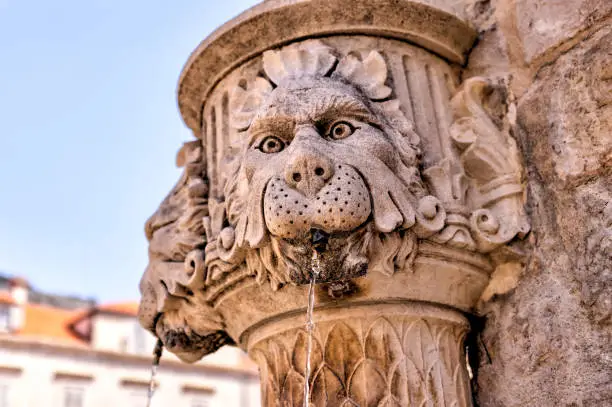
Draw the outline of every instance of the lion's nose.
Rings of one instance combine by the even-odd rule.
[[[314,196],[327,182],[333,175],[333,166],[330,159],[323,155],[317,155],[306,152],[297,151],[288,162],[285,171],[285,180],[288,185],[307,196]]]

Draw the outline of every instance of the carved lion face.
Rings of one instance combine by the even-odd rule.
[[[236,226],[238,240],[242,238],[251,249],[269,245],[278,248],[274,253],[284,261],[289,279],[295,283],[309,282],[311,249],[310,237],[312,229],[319,229],[331,235],[330,251],[322,256],[329,272],[322,278],[329,281],[354,277],[366,271],[367,238],[371,232],[391,232],[399,228],[409,229],[415,222],[415,204],[422,189],[416,168],[417,149],[401,134],[391,126],[382,109],[369,101],[356,87],[344,81],[327,77],[291,79],[274,89],[262,103],[246,132],[240,165],[226,190],[228,219]],[[335,239],[344,241],[343,247],[334,247]]]

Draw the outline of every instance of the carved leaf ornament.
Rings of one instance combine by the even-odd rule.
[[[342,322],[319,326],[319,333],[325,329],[328,334],[315,340],[311,358],[312,374],[308,379],[311,383],[311,403],[317,407],[348,406],[420,406],[443,407],[457,405],[469,405],[471,394],[466,381],[467,373],[463,364],[455,362],[464,358],[462,340],[466,327],[443,324],[430,320],[400,317],[390,319],[378,318],[362,331]],[[262,365],[263,398],[266,405],[281,405],[294,406],[303,404],[304,369],[306,358],[306,333],[302,330],[292,330],[278,337],[268,339],[254,347],[250,354]]]

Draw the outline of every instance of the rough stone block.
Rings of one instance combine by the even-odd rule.
[[[574,183],[592,176],[612,165],[612,61],[612,29],[608,27],[599,31],[557,59],[554,63],[541,69],[533,85],[519,102],[518,113],[519,123],[529,135],[527,144],[532,151],[534,162],[545,177],[551,180]]]
[[[550,49],[570,39],[600,20],[612,11],[612,3],[608,0],[516,0],[516,25],[523,44],[525,61],[529,63],[546,53]]]
[[[514,292],[486,304],[487,327],[481,336],[481,364],[478,370],[478,398],[480,407],[515,406],[605,406],[612,398],[609,361],[612,357],[610,350],[611,304],[612,295],[610,261],[612,257],[612,190],[611,163],[612,139],[609,60],[612,40],[610,27],[594,34],[540,71],[533,85],[519,101],[517,138],[522,147],[528,172],[529,188],[528,206],[533,224],[531,240],[534,247],[523,276]]]

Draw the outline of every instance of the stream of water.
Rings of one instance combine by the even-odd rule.
[[[320,274],[320,262],[319,253],[314,249],[311,261],[311,265],[312,273],[309,287],[308,298],[307,318],[306,322],[307,336],[307,342],[306,365],[304,375],[305,379],[304,388],[304,407],[310,407],[310,384],[309,380],[311,372],[311,356],[313,344],[314,325],[313,318],[315,295],[315,287],[317,278]],[[147,396],[147,407],[151,407],[152,400],[157,386],[155,380],[163,350],[163,344],[161,340],[158,340],[154,350],[148,391]]]
[[[151,407],[152,400],[157,386],[156,385],[155,379],[159,365],[163,350],[163,344],[161,340],[162,339],[158,339],[153,352],[153,362],[152,362],[150,378],[148,391],[147,396],[147,402],[146,406]]]
[[[305,377],[304,392],[304,407],[309,407],[310,405],[309,395],[310,391],[310,385],[309,381],[311,370],[311,356],[312,350],[314,325],[313,318],[315,295],[315,288],[316,280],[320,273],[320,264],[319,253],[314,249],[311,261],[312,274],[310,282],[308,297],[307,319],[306,323],[307,335],[307,345],[306,364],[304,376]]]

